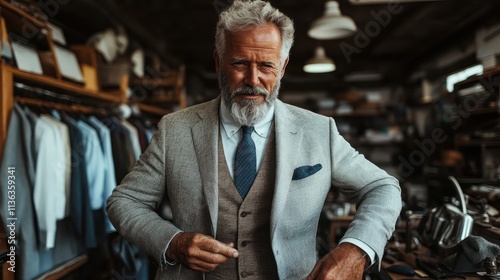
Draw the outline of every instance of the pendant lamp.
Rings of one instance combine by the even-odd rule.
[[[312,38],[320,40],[324,40],[337,39],[347,37],[353,35],[357,30],[356,24],[354,22],[350,17],[345,16],[341,14],[338,3],[337,1],[327,1],[325,5],[325,12],[323,16],[313,22],[307,34]]]
[[[334,64],[333,60],[326,56],[325,51],[323,47],[320,46],[316,48],[314,57],[308,60],[305,65],[304,64],[303,70],[308,73],[325,73],[334,71],[336,68],[335,64]]]

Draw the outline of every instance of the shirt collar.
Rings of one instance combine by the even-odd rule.
[[[221,97],[220,115],[219,113],[222,126],[227,138],[230,138],[237,134],[241,126],[241,125],[236,122],[232,116],[230,112],[222,98]],[[254,132],[259,136],[263,138],[267,138],[270,131],[270,128],[273,120],[274,114],[274,103],[266,114],[263,119],[254,124]]]

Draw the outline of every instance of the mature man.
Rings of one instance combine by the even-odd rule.
[[[399,184],[396,180],[358,154],[339,134],[333,119],[285,104],[277,99],[280,83],[288,62],[288,54],[293,42],[294,27],[291,20],[265,1],[236,1],[220,15],[216,33],[216,49],[214,54],[221,92],[220,96],[214,100],[165,116],[160,122],[153,141],[131,172],[108,200],[108,213],[117,230],[159,263],[158,279],[361,279],[365,269],[381,259],[384,247],[392,232],[401,207]],[[339,246],[318,262],[315,246],[318,221],[327,193],[332,188],[338,188],[350,199],[358,204],[357,213]],[[173,213],[173,222],[162,220],[155,211],[165,195],[169,197]]]

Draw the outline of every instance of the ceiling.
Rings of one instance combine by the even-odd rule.
[[[474,41],[474,31],[481,26],[489,26],[499,22],[498,12],[500,7],[500,0],[448,0],[424,2],[416,0],[411,1],[386,1],[392,4],[353,5],[347,0],[338,0],[342,13],[353,18],[358,28],[356,35],[339,40],[318,41],[307,37],[307,31],[312,22],[323,14],[325,0],[270,0],[272,4],[294,20],[296,31],[295,43],[292,49],[284,83],[295,89],[337,88],[363,84],[370,85],[395,84],[408,82],[408,78],[426,62],[428,75],[439,75],[473,63],[475,59],[474,55],[470,55],[445,69],[433,65],[433,55],[449,48],[464,49]],[[74,40],[82,40],[109,25],[120,24],[144,47],[159,54],[168,63],[174,67],[180,63],[185,64],[188,73],[199,76],[206,81],[215,81],[215,76],[213,59],[214,35],[218,12],[233,1],[231,0],[73,0],[61,5],[59,13],[55,17],[66,29],[74,31]],[[306,60],[313,56],[315,48],[320,45],[324,47],[327,55],[335,61],[337,68],[336,72],[324,74],[308,74],[303,72],[302,67]],[[365,82],[361,81],[345,82],[348,75],[357,72],[379,73],[382,78],[378,81]],[[390,18],[386,17],[384,22],[376,18],[383,14],[387,16],[391,10]]]

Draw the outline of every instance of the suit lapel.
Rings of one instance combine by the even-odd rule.
[[[273,240],[274,234],[280,217],[283,212],[293,173],[296,163],[298,154],[297,150],[301,145],[303,130],[301,127],[297,126],[293,120],[293,116],[280,100],[276,100],[275,113],[276,167],[276,179],[271,216],[271,241]]]
[[[192,133],[201,179],[202,186],[211,220],[212,234],[215,237],[217,223],[218,209],[218,177],[217,164],[218,160],[217,155],[217,148],[219,128],[219,123],[218,110],[220,102],[220,97],[211,102],[207,103],[207,107],[200,108],[198,115],[201,120],[192,127]]]

